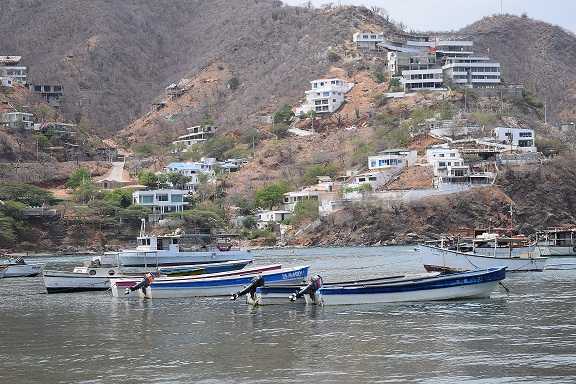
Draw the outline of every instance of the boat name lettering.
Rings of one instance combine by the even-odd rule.
[[[282,278],[285,280],[286,279],[290,279],[299,277],[303,277],[304,273],[302,270],[298,270],[300,271],[295,271],[287,273],[282,274]]]

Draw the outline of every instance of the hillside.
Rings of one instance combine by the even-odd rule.
[[[178,114],[192,113],[178,122],[181,130],[209,117],[229,131],[243,130],[261,115],[269,114],[286,104],[296,106],[311,79],[328,75],[331,66],[326,53],[333,48],[345,58],[352,34],[361,30],[380,32],[395,30],[393,25],[362,7],[339,7],[324,10],[286,6],[275,0],[242,0],[231,3],[224,1],[159,0],[154,2],[130,0],[121,2],[74,0],[54,0],[46,3],[24,0],[5,0],[0,18],[0,53],[22,55],[22,64],[30,66],[29,81],[38,84],[63,84],[65,92],[62,112],[76,123],[82,122],[104,138],[113,136],[139,118],[146,119],[153,103],[164,101],[164,88],[173,83],[193,84],[191,102],[179,106]],[[477,52],[488,52],[491,58],[502,63],[505,82],[523,83],[535,92],[540,100],[548,100],[550,116],[566,118],[574,115],[575,74],[570,69],[574,62],[576,47],[575,36],[557,27],[530,19],[504,15],[484,19],[459,31],[473,37]],[[147,121],[163,128],[172,128],[159,117],[150,117]],[[355,66],[345,67],[347,77],[354,77]],[[239,86],[233,90],[229,85],[232,79]],[[43,20],[57,20],[48,25]]]

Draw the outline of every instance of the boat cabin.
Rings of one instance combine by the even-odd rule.
[[[156,237],[152,236],[141,236],[137,238],[137,251],[149,252],[152,251],[164,250],[174,252],[179,252],[179,242],[180,236],[160,236]]]

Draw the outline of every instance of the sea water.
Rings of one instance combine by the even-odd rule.
[[[490,299],[437,302],[319,307],[300,305],[250,307],[240,300],[232,302],[228,297],[144,300],[113,298],[110,292],[46,294],[41,277],[0,279],[0,383],[397,383],[576,383],[576,270],[546,270],[548,271],[508,274],[504,284],[508,291],[500,287]],[[263,250],[253,251],[256,265],[280,262],[287,266],[310,265],[310,274],[319,274],[327,281],[424,272],[417,253],[410,247],[369,247]],[[48,263],[48,269],[71,269],[90,257],[56,257],[28,258]],[[555,263],[576,261],[576,259],[551,259]]]

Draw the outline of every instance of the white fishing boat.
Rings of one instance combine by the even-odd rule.
[[[537,233],[538,242],[537,246],[542,256],[550,256],[554,257],[567,256],[576,256],[576,226],[559,226],[555,227],[549,227],[545,230]]]
[[[0,262],[0,265],[4,265],[8,267],[4,271],[3,278],[20,277],[31,277],[41,275],[46,266],[46,263],[26,263],[22,257],[17,257],[19,258],[5,260]]]
[[[516,256],[510,253],[505,256],[486,255],[477,253],[473,247],[469,250],[463,251],[456,247],[449,246],[442,242],[437,244],[420,244],[420,257],[426,271],[452,272],[467,271],[492,268],[500,266],[507,266],[507,271],[511,272],[524,271],[542,271],[548,258],[539,256],[538,254],[529,252],[521,253]]]
[[[168,298],[225,296],[242,289],[256,277],[261,276],[267,282],[285,284],[301,283],[307,276],[309,266],[290,267],[284,268],[278,265],[269,266],[257,267],[236,271],[219,274],[178,277],[155,277],[151,275],[139,282],[134,280],[118,279],[112,279],[112,292],[114,297],[133,296],[144,298]]]
[[[231,261],[252,260],[252,255],[248,247],[240,247],[229,241],[224,242],[223,239],[229,239],[233,234],[184,234],[180,232],[172,234],[157,236],[147,235],[145,231],[145,223],[143,219],[141,227],[140,234],[137,238],[137,245],[135,249],[128,249],[117,252],[107,252],[103,255],[94,257],[93,260],[105,264],[117,264],[124,267],[143,267],[147,269],[153,267],[204,264]],[[183,245],[188,239],[187,250]]]
[[[87,261],[80,267],[76,267],[71,271],[44,270],[43,275],[43,279],[45,287],[48,293],[80,292],[81,291],[104,291],[110,289],[110,277],[124,276],[119,267],[111,265],[101,265],[92,261]],[[140,276],[144,276],[143,272]]]
[[[8,267],[7,265],[0,265],[0,278],[2,278],[3,277],[5,272]]]
[[[81,291],[104,291],[110,289],[110,278],[116,278],[120,277],[136,279],[142,279],[147,271],[140,268],[122,268],[116,265],[108,264],[100,264],[95,261],[85,261],[82,267],[76,267],[71,271],[44,270],[43,276],[44,284],[48,293],[80,292]],[[153,271],[160,274],[167,274],[164,269],[177,275],[205,275],[213,273],[237,270],[244,267],[252,261],[250,260],[243,260],[236,262],[227,262],[219,263],[199,264],[192,266],[182,266],[182,269],[172,269],[177,267],[172,267],[160,268],[160,271]]]
[[[255,305],[260,305],[296,302],[319,305],[340,305],[386,303],[484,298],[490,297],[501,281],[505,279],[506,266],[481,270],[442,275],[437,273],[386,277],[374,279],[330,283],[324,284],[318,275],[313,277],[308,285],[298,287],[292,286],[288,287],[273,285],[266,285],[255,288],[253,295],[247,293],[247,303]]]

